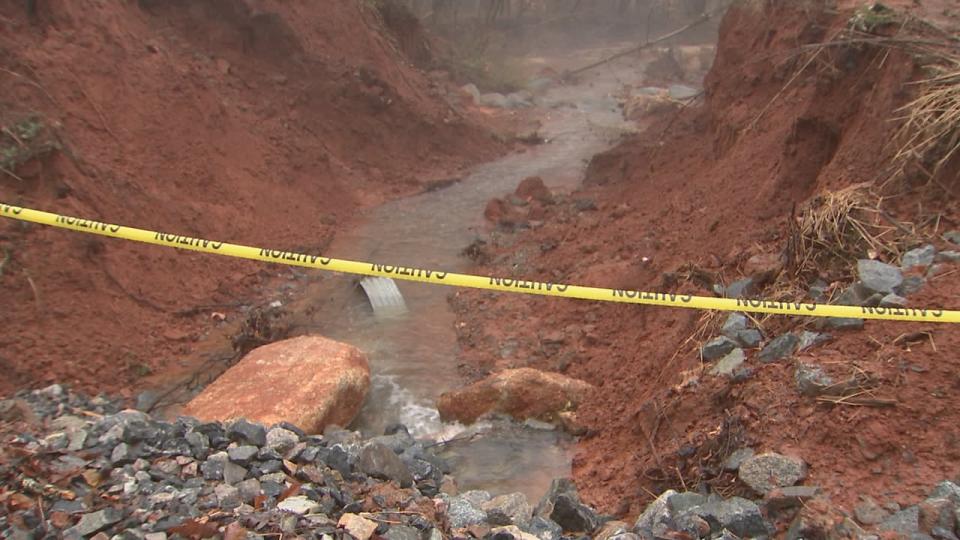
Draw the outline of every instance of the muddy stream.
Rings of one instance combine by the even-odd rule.
[[[309,272],[296,282],[291,301],[282,307],[292,314],[292,335],[319,334],[354,345],[367,353],[372,373],[372,385],[363,410],[351,427],[368,436],[382,434],[385,427],[400,422],[415,436],[447,441],[443,455],[451,461],[460,490],[483,489],[495,494],[523,491],[531,500],[539,500],[554,478],[570,475],[572,440],[561,432],[536,423],[518,423],[505,420],[486,421],[470,426],[442,423],[434,404],[441,393],[463,385],[457,373],[457,344],[454,316],[447,299],[456,289],[401,281],[397,283],[409,311],[404,315],[377,318],[353,276]],[[363,214],[353,229],[338,235],[326,254],[338,258],[453,272],[470,272],[472,262],[460,252],[491,229],[482,214],[488,200],[507,195],[526,177],[539,175],[554,192],[568,192],[579,186],[590,158],[610,147],[634,125],[625,121],[616,98],[626,83],[637,85],[643,71],[640,59],[629,60],[595,70],[577,84],[554,84],[541,91],[534,102],[543,112],[539,134],[547,142],[472,169],[458,182],[448,187],[384,204]],[[576,52],[559,59],[525,58],[532,72],[548,67],[558,71],[606,57],[629,43]]]

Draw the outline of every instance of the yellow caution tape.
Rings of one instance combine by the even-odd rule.
[[[417,268],[336,259],[315,255],[247,246],[140,229],[39,211],[0,203],[0,216],[87,233],[164,246],[225,256],[359,275],[380,276],[409,281],[518,293],[603,301],[698,309],[819,317],[854,318],[879,320],[960,323],[960,312],[939,309],[862,307],[751,299],[729,299],[678,294],[609,289],[515,279],[460,274]]]

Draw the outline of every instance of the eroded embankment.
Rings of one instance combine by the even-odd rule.
[[[4,128],[0,200],[6,203],[191,236],[319,253],[356,208],[420,190],[426,182],[450,177],[463,163],[493,157],[500,145],[446,99],[447,89],[410,63],[412,59],[426,63],[429,52],[415,20],[384,20],[369,2],[344,2],[318,8],[301,3],[244,1],[99,3],[56,1],[33,3],[33,14],[20,2],[0,2],[0,123]],[[240,308],[254,304],[255,290],[279,271],[256,264],[202,257],[5,222],[0,224],[0,253],[6,254],[0,285],[4,292],[0,393],[57,381],[96,391],[126,391],[145,375],[178,369],[183,358],[195,355],[196,341],[226,317],[226,325],[244,316]]]
[[[697,294],[753,277],[751,296],[796,301],[822,293],[835,299],[857,277],[855,260],[872,258],[898,265],[905,250],[930,242],[940,249],[957,249],[939,236],[957,226],[958,203],[931,183],[920,187],[889,176],[897,112],[914,93],[923,58],[875,39],[898,30],[885,24],[851,34],[852,5],[836,12],[809,4],[737,2],[723,22],[716,62],[706,80],[704,102],[675,114],[662,115],[650,129],[593,160],[586,188],[567,204],[548,206],[543,227],[486,249],[484,272],[532,279],[628,289]],[[851,508],[861,494],[900,504],[914,503],[939,480],[956,477],[959,431],[947,396],[960,386],[956,354],[960,333],[952,327],[891,323],[837,324],[824,328],[804,319],[770,318],[758,320],[762,341],[744,349],[745,363],[734,378],[709,374],[713,364],[701,358],[701,345],[718,335],[725,318],[707,313],[648,307],[618,306],[463,291],[455,297],[461,346],[471,378],[509,367],[528,366],[565,373],[600,387],[578,410],[578,420],[587,428],[574,463],[575,478],[586,499],[617,515],[637,515],[652,496],[668,488],[750,493],[722,464],[739,447],[801,456],[810,466],[806,484],[820,486],[833,503]],[[825,255],[810,245],[810,223],[829,214],[824,208],[836,209],[841,222],[853,216],[870,231],[888,230],[873,247],[857,236],[838,236],[843,251]],[[956,308],[960,279],[953,265],[911,270],[922,286],[907,299],[908,306]],[[795,378],[801,365],[811,365],[853,389],[838,401],[799,393]],[[760,349],[787,332],[829,333],[830,341],[771,362],[759,361]]]

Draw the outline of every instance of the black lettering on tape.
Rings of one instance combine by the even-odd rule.
[[[943,310],[931,310],[930,315],[933,317],[937,318],[941,318],[943,315]]]
[[[0,204],[0,213],[11,215],[18,215],[22,213],[23,209],[24,208],[20,207],[4,204]]]

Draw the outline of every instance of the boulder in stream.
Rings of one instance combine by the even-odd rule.
[[[359,411],[369,389],[370,372],[366,356],[356,347],[318,336],[304,336],[277,342],[255,349],[228,370],[186,405],[184,413],[207,421],[243,418],[267,425],[286,421],[310,433],[321,433],[328,424],[349,425]]]
[[[442,419],[471,423],[486,413],[498,413],[507,414],[517,419],[535,418],[552,419],[560,412],[575,409],[595,387],[588,383],[556,373],[545,372],[530,368],[521,368],[502,371],[464,388],[444,393],[438,401],[438,409]]]

